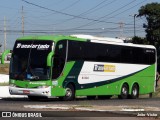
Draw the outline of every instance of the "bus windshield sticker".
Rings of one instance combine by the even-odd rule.
[[[51,46],[47,44],[27,44],[17,43],[16,49],[17,47],[17,49],[20,48],[24,48],[22,49],[27,48],[28,48],[31,49],[29,48],[40,50],[46,50]]]

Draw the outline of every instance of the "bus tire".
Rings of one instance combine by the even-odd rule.
[[[123,84],[122,86],[120,95],[118,95],[118,98],[121,99],[127,99],[128,97],[129,92],[129,88],[127,84]]]
[[[87,99],[90,100],[95,100],[96,98],[96,96],[87,96]]]
[[[68,84],[66,88],[66,93],[64,97],[63,98],[64,101],[70,101],[75,99],[75,89],[73,85],[72,84]]]
[[[34,101],[43,100],[47,100],[48,98],[47,97],[35,96],[28,96],[28,99]]]
[[[132,99],[137,99],[139,96],[139,88],[137,84],[134,84],[132,87],[131,95],[128,97]]]
[[[102,96],[98,96],[98,99],[102,100],[109,99],[113,96],[111,95],[100,95]]]
[[[149,93],[149,98],[152,98],[153,96],[153,94],[151,93]]]
[[[39,99],[35,96],[28,96],[28,99],[34,101],[38,100]]]

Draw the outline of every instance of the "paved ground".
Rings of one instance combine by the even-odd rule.
[[[132,100],[131,99],[121,100],[115,98],[108,100],[88,100],[84,98],[80,98],[74,101],[58,101],[58,99],[52,99],[36,101],[31,101],[26,98],[7,98],[3,99],[0,99],[0,111],[16,111],[20,112],[31,111],[37,112],[48,111],[45,113],[43,113],[43,116],[48,115],[48,116],[57,117],[74,117],[75,120],[78,119],[78,120],[83,118],[88,120],[90,120],[84,117],[94,117],[100,117],[99,120],[104,119],[106,118],[104,117],[110,117],[110,119],[114,117],[119,117],[119,120],[131,116],[135,116],[128,119],[132,120],[134,117],[134,120],[141,120],[145,119],[146,120],[146,118],[150,120],[154,119],[156,117],[147,117],[148,113],[153,115],[154,114],[160,114],[160,98],[150,98],[152,99],[147,98],[143,98]],[[138,117],[138,113],[141,116],[141,113],[146,115],[145,117]],[[141,110],[137,112],[130,112],[130,110]],[[95,110],[101,110],[101,112],[95,112]],[[117,120],[117,118],[112,119]],[[85,112],[88,111],[89,109],[89,112]],[[52,112],[47,112],[50,111]],[[67,112],[70,111],[72,112]]]
[[[140,106],[145,107],[155,107],[160,108],[160,98],[146,98],[132,99],[126,99],[122,100],[115,98],[107,100],[88,100],[85,98],[78,98],[74,101],[59,101],[59,100],[54,98],[46,100],[32,101],[26,98],[3,98],[5,99],[0,99],[0,110],[2,110],[4,105],[5,107],[6,105],[11,107],[15,105],[23,106],[24,105],[56,105],[73,105],[88,106],[97,106],[101,107],[108,106],[136,106],[140,108]]]
[[[110,119],[115,120],[150,120],[159,119],[159,117],[147,117],[148,114],[152,115],[156,114],[160,115],[160,97],[156,97],[158,98],[143,98],[132,100],[131,99],[121,100],[115,98],[108,100],[88,100],[85,98],[79,98],[74,101],[60,101],[57,99],[52,99],[36,101],[31,101],[26,98],[6,98],[0,99],[0,112],[7,111],[12,111],[12,112],[16,111],[20,112],[33,111],[35,112],[40,111],[38,112],[48,111],[45,113],[42,115],[46,116],[53,116],[48,118],[46,119],[58,120],[64,119],[66,120],[70,119],[75,120],[82,120],[80,119],[88,120],[92,119],[93,120],[106,120],[106,117],[110,120]],[[39,118],[37,119],[42,120],[47,118],[42,117],[44,118]],[[0,90],[2,94],[3,93],[4,93],[4,89]],[[138,115],[143,116],[145,113],[145,117],[138,117]],[[102,112],[95,112],[95,110],[100,111]],[[73,111],[71,112],[66,112],[68,111]],[[134,116],[135,117],[130,117],[130,116]],[[138,112],[134,111],[138,110]],[[16,119],[18,118],[14,118],[12,119]],[[47,112],[51,111],[53,112]],[[59,111],[61,112],[56,112]],[[85,112],[88,111],[90,112]]]

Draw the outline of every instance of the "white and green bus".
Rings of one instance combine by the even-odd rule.
[[[109,98],[116,94],[120,99],[132,98],[133,99],[138,98],[142,94],[150,94],[155,91],[156,67],[156,50],[154,46],[148,45],[139,45],[128,43],[123,43],[123,41],[119,39],[113,39],[100,37],[96,37],[84,35],[76,35],[70,36],[57,35],[53,36],[28,36],[17,39],[14,46],[10,63],[9,82],[9,90],[10,94],[15,95],[27,95],[29,99],[33,100],[43,97],[49,98],[50,97],[58,97],[64,100],[73,100],[77,96],[87,96],[88,99],[95,99],[95,97],[102,99]],[[9,51],[5,51],[1,58],[3,58]],[[4,62],[2,59],[2,63]]]

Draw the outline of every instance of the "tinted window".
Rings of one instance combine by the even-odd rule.
[[[45,41],[47,40],[42,41],[34,40],[23,41],[17,40],[14,46],[11,63],[9,64],[11,65],[10,72],[10,78],[14,79],[18,79],[21,80],[26,79],[35,80],[34,77],[38,78],[38,80],[43,79],[41,80],[48,79],[49,79],[50,71],[48,67],[47,66],[47,57],[50,52],[51,52],[53,43],[52,41]]]
[[[72,61],[79,60],[83,60],[84,58],[84,53],[85,49],[84,46],[85,44],[81,42],[72,41],[68,41],[68,59],[69,61],[72,60],[70,61],[74,60]]]
[[[56,45],[54,58],[53,63],[52,74],[52,78],[55,79],[61,75],[59,74],[61,74],[65,64],[66,56],[66,49],[67,41],[59,41]]]
[[[155,61],[155,50],[151,49],[147,49],[143,48],[126,46],[114,45],[97,43],[89,42],[83,42],[73,41],[69,41],[68,56],[68,61],[82,60],[87,61],[107,62],[125,63],[136,64],[153,64]]]
[[[143,58],[144,62],[145,60],[145,64],[151,64],[155,63],[155,50],[151,49],[144,49],[143,53],[144,51]]]
[[[130,47],[122,47],[121,54],[121,62],[124,63],[133,63],[133,55],[132,50],[134,50]]]

